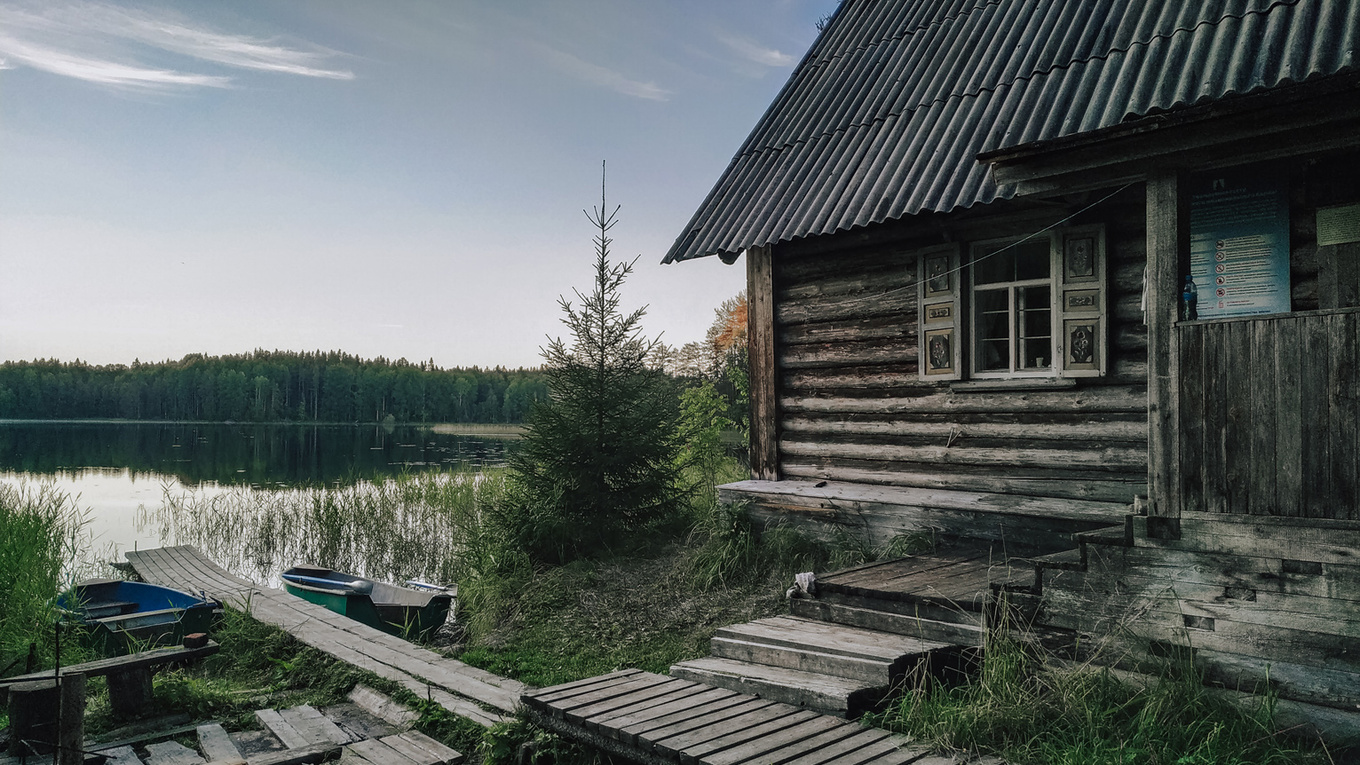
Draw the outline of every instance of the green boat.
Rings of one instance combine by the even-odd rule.
[[[424,639],[445,623],[457,590],[418,582],[408,582],[413,587],[400,587],[321,567],[297,566],[282,573],[283,586],[287,592],[377,629],[406,639]]]

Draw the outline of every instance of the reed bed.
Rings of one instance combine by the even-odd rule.
[[[418,473],[376,482],[363,482],[342,486],[285,489],[237,488],[221,493],[166,493],[160,507],[142,510],[141,523],[159,528],[160,539],[167,544],[193,544],[229,570],[259,580],[276,582],[279,572],[295,565],[312,564],[391,582],[411,578],[440,583],[456,582],[475,557],[481,555],[489,516],[503,499],[505,478],[503,469],[478,472]]]
[[[12,485],[0,483],[0,675],[10,674],[4,671],[27,663],[31,642],[34,646],[37,666],[48,666],[52,650],[51,627],[57,615],[52,598],[70,583],[88,545],[86,537],[86,515],[69,495],[58,490],[50,483]]]

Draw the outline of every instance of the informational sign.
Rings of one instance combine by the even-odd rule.
[[[1198,318],[1206,319],[1291,311],[1289,259],[1289,210],[1286,184],[1279,179],[1241,174],[1216,174],[1202,176],[1192,185],[1190,205],[1191,273],[1198,295]]]

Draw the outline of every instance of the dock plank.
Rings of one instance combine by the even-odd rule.
[[[490,725],[515,711],[521,696],[533,688],[440,655],[334,613],[279,590],[259,585],[228,572],[192,546],[183,545],[127,552],[126,556],[135,571],[146,581],[195,592],[202,591],[237,608],[247,609],[253,618],[283,628],[304,643],[345,661],[411,688],[431,688],[428,695],[450,711]],[[489,714],[477,705],[484,704],[497,712]]]
[[[241,753],[222,726],[216,722],[198,726],[197,736],[202,753],[209,762],[218,761],[227,761],[241,758]]]
[[[203,765],[205,762],[197,752],[174,741],[149,744],[145,747],[148,754],[145,765]]]

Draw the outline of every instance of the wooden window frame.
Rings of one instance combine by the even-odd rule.
[[[970,242],[967,246],[967,262],[963,262],[963,248],[957,244],[918,250],[918,305],[919,377],[923,382],[1063,379],[1106,376],[1110,361],[1110,319],[1108,307],[1108,261],[1103,224],[1059,228],[1032,238],[1008,237]],[[979,347],[975,273],[973,265],[978,254],[996,246],[1038,239],[1049,242],[1049,275],[1045,279],[1002,282],[982,286],[982,290],[1006,289],[1011,293],[1023,286],[1049,286],[1050,367],[1031,370],[1014,368],[1019,350],[1017,332],[1011,326],[1009,370],[981,370],[976,367]],[[948,339],[950,366],[942,368],[930,354],[941,338]],[[932,281],[932,273],[938,274],[941,262],[948,264],[949,282]],[[1010,304],[1012,326],[1017,321],[1012,296]]]

